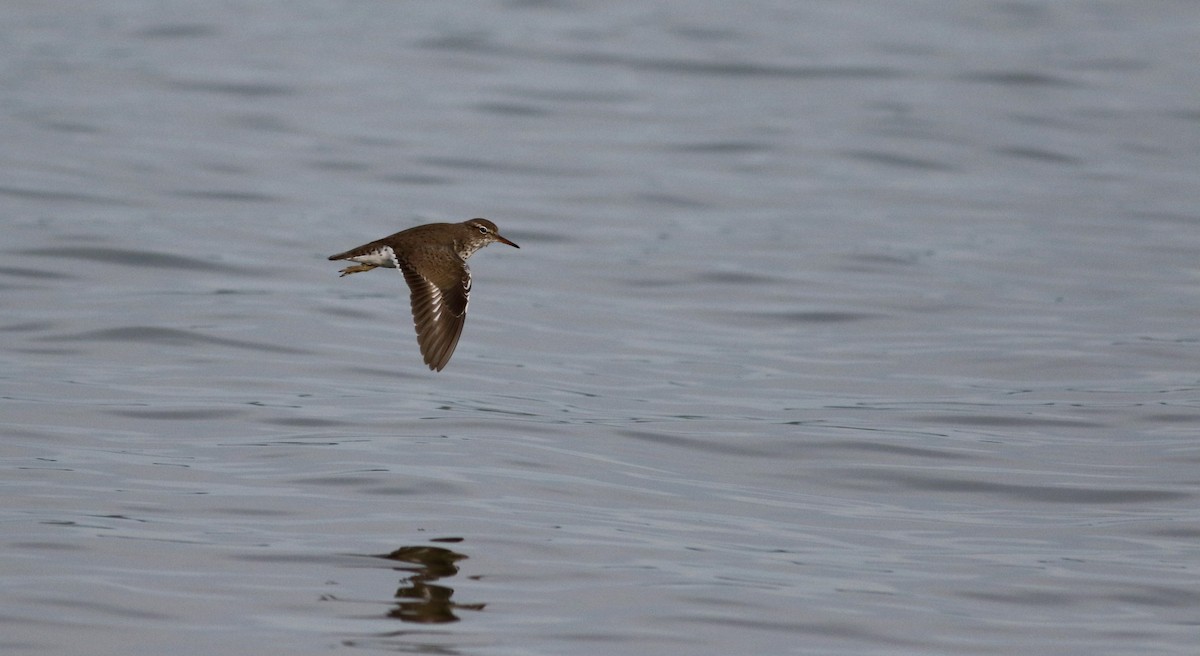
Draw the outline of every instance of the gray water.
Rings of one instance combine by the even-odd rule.
[[[1191,1],[633,2],[50,2],[0,4],[0,226],[0,527],[0,648],[7,654],[306,654],[332,651],[435,654],[1195,654],[1200,634],[1200,178],[1200,4]],[[455,357],[440,375],[420,364],[402,278],[392,270],[340,278],[324,256],[420,223],[490,217],[522,250],[496,245],[475,255],[471,316]]]

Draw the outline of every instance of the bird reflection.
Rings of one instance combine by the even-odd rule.
[[[432,583],[437,580],[452,577],[458,573],[457,561],[467,558],[467,556],[441,547],[425,546],[406,546],[379,557],[408,564],[394,569],[413,573],[404,579],[394,596],[398,601],[388,616],[402,621],[425,624],[454,622],[459,620],[454,610],[482,610],[486,604],[460,604],[452,601],[453,588]]]

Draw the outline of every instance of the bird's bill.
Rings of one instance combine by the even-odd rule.
[[[521,248],[517,244],[498,234],[495,234],[494,236],[496,240],[500,242],[511,246],[515,248]]]

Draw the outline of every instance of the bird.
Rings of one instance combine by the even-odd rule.
[[[443,371],[455,350],[464,326],[472,283],[471,272],[465,261],[474,253],[489,244],[497,242],[520,248],[517,244],[500,235],[497,227],[492,221],[482,218],[474,218],[460,223],[435,223],[416,226],[328,257],[330,261],[345,260],[358,263],[340,270],[341,277],[382,267],[399,269],[410,290],[411,308],[418,344],[425,363],[433,371]]]

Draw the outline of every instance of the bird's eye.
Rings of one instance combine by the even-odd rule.
[[[481,234],[486,234],[488,233],[488,229],[484,226],[478,226],[478,228]]]

